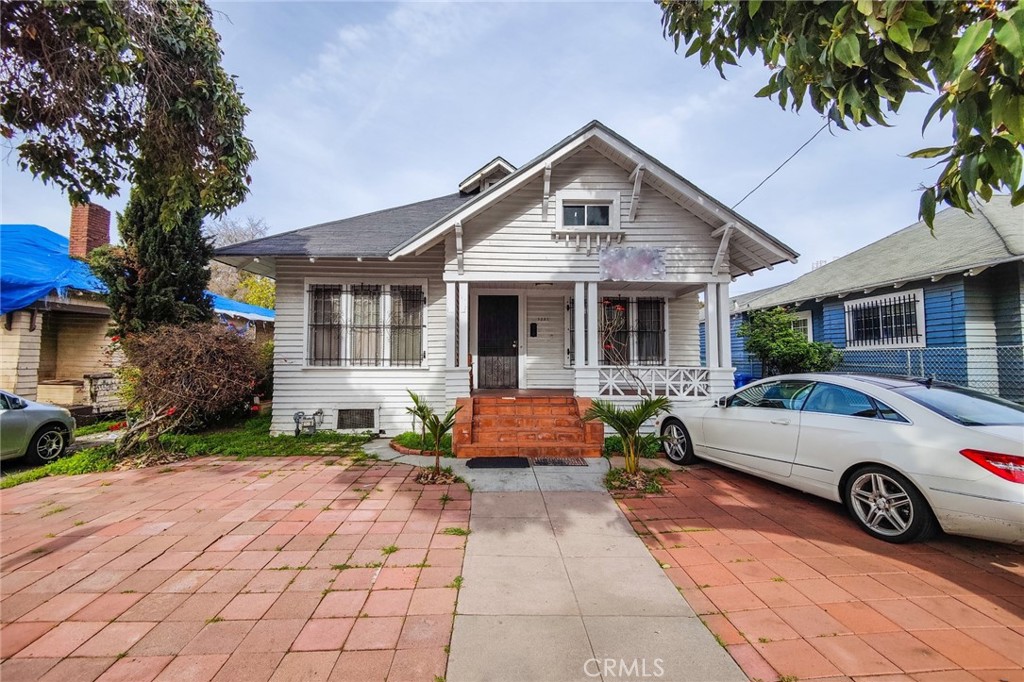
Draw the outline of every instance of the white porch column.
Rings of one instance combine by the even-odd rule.
[[[449,281],[446,285],[446,295],[445,299],[446,307],[446,360],[445,367],[451,369],[456,367],[458,354],[456,345],[457,333],[457,326],[459,322],[457,304],[457,284]]]
[[[586,286],[584,282],[575,282],[573,311],[574,319],[573,323],[574,327],[574,346],[575,350],[574,365],[577,369],[585,366],[586,352],[585,307],[585,292]]]
[[[720,368],[719,351],[720,347],[719,336],[720,329],[718,297],[718,284],[710,283],[705,286],[705,345],[706,367],[711,368]]]
[[[468,282],[458,282],[458,320],[459,324],[458,361],[459,368],[468,368],[469,364],[468,358],[470,345],[469,294],[469,286]]]
[[[720,322],[719,333],[719,345],[720,349],[719,354],[720,366],[724,368],[732,367],[731,334],[731,327],[730,320],[731,306],[729,298],[729,283],[722,283],[718,285],[718,306]]]
[[[587,316],[588,320],[587,329],[587,345],[588,367],[597,368],[600,364],[601,355],[599,351],[598,328],[599,324],[598,301],[598,286],[596,282],[590,282],[588,285],[587,298]]]

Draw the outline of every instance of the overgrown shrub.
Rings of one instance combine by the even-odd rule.
[[[274,341],[268,341],[259,346],[258,350],[258,354],[260,366],[260,372],[259,379],[257,384],[256,393],[262,400],[271,400],[273,394],[274,372]]]
[[[223,419],[244,414],[250,407],[260,374],[260,360],[255,345],[228,328],[216,324],[198,323],[182,327],[164,326],[150,332],[129,335],[121,339],[128,364],[137,371],[130,393],[132,401],[127,407],[134,417],[124,435],[118,442],[118,453],[124,455],[134,450],[144,441],[155,444],[159,435],[172,431],[183,431],[209,425]]]
[[[740,325],[737,336],[745,338],[745,349],[761,361],[763,376],[803,372],[822,372],[834,370],[842,360],[842,354],[828,343],[809,342],[801,332],[793,327],[797,317],[782,307],[751,312],[747,321]]]

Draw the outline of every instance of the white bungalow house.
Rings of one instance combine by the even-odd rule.
[[[593,121],[517,169],[500,156],[470,175],[449,195],[218,249],[217,260],[277,279],[274,433],[293,430],[293,412],[324,410],[323,428],[368,429],[390,436],[410,429],[408,388],[438,407],[464,404],[454,436],[458,455],[543,454],[552,448],[578,455],[599,455],[600,427],[585,429],[578,418],[590,397],[631,401],[640,385],[677,403],[723,393],[732,387],[728,292],[732,278],[797,258],[795,252],[599,122]],[[706,363],[701,363],[697,321],[703,294],[708,320]]]

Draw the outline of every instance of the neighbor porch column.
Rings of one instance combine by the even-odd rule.
[[[724,368],[732,367],[730,314],[731,312],[731,306],[729,298],[729,283],[722,283],[717,285],[718,291],[718,306],[720,326],[719,327],[719,356],[720,366]]]
[[[469,286],[468,282],[458,282],[458,320],[459,324],[458,345],[458,366],[461,368],[469,368],[469,362],[468,358],[470,345],[469,294]]]
[[[574,346],[575,350],[574,365],[577,369],[586,366],[586,341],[585,318],[585,294],[586,284],[583,282],[575,282],[573,314],[574,314]]]
[[[457,338],[458,312],[457,305],[457,284],[449,281],[446,285],[446,295],[445,299],[446,305],[446,368],[451,369],[457,367],[457,358],[458,356],[456,342]]]
[[[720,343],[719,338],[720,329],[719,312],[717,284],[710,283],[705,286],[705,333],[706,367],[711,368],[717,368],[721,367],[719,356]]]
[[[597,282],[590,282],[588,285],[587,298],[587,344],[588,366],[596,368],[600,365],[601,354],[599,350],[598,328],[599,324],[598,301],[598,287]]]

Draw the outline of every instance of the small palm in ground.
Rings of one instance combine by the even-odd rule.
[[[440,444],[445,434],[453,428],[457,414],[462,406],[457,406],[450,410],[442,417],[431,411],[425,422],[425,428],[430,434],[435,445],[435,464],[434,471],[435,475],[440,475],[441,469],[440,465],[441,449]]]
[[[643,437],[641,433],[642,426],[660,413],[669,411],[670,401],[665,397],[644,397],[639,403],[629,408],[620,407],[608,401],[595,400],[582,418],[586,421],[598,420],[616,432],[622,440],[625,463],[624,468],[627,474],[636,475],[639,471],[639,457],[643,447]]]
[[[421,449],[421,455],[424,454],[426,447],[426,440],[427,420],[434,414],[433,410],[425,401],[412,391],[408,389],[407,390],[413,402],[413,406],[406,408],[407,413],[419,420],[421,427],[421,437],[420,441]],[[439,449],[438,441],[435,441],[435,448]]]

